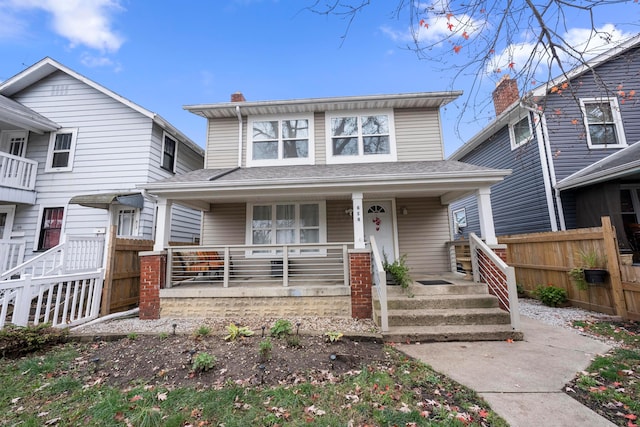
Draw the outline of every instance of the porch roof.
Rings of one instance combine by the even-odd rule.
[[[61,127],[56,123],[41,115],[27,107],[7,97],[0,95],[0,128],[12,129],[16,126],[29,131],[41,134],[47,131],[54,131]],[[4,127],[2,123],[8,124]]]
[[[476,166],[460,161],[437,161],[394,162],[384,163],[285,166],[219,169],[202,169],[156,182],[139,185],[150,193],[169,199],[185,201],[196,200],[207,202],[240,202],[250,200],[328,198],[351,198],[351,193],[360,192],[366,197],[392,197],[399,196],[442,197],[445,203],[470,193],[482,187],[486,187],[503,180],[512,171]]]

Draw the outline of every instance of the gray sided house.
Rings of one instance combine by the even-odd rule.
[[[114,224],[120,236],[147,239],[153,239],[156,216],[156,199],[141,192],[136,186],[202,168],[205,151],[161,117],[81,75],[52,59],[46,58],[0,84],[0,267],[5,271],[64,241],[67,235],[104,235]],[[189,242],[200,239],[201,213],[176,204],[172,212],[171,240]]]
[[[563,230],[581,227],[600,226],[600,216],[610,216],[617,231],[621,251],[634,254],[634,261],[640,261],[640,170],[639,166],[640,110],[636,93],[640,88],[640,36],[636,36],[590,60],[588,64],[573,69],[564,76],[542,85],[523,97],[519,95],[516,82],[507,78],[501,80],[493,94],[497,118],[451,155],[450,159],[487,167],[512,169],[512,174],[492,188],[492,205],[497,235]],[[451,204],[454,231],[458,237],[478,230],[476,202],[471,198],[462,198]]]

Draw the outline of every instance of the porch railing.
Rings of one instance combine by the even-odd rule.
[[[8,239],[6,240],[0,240],[0,273],[13,269],[23,262],[26,244],[25,239]]]
[[[247,245],[219,246],[172,246],[168,248],[167,275],[167,287],[208,282],[220,282],[224,288],[234,284],[250,282],[258,284],[286,286],[305,285],[330,285],[349,286],[348,253],[351,243],[332,243],[328,244]]]
[[[509,267],[501,258],[474,233],[469,233],[469,239],[474,283],[486,283],[490,293],[497,297],[499,301],[500,307],[506,310],[510,313],[511,325],[514,330],[520,330],[520,320],[515,275],[515,271],[513,267]]]
[[[383,261],[378,250],[374,236],[370,236],[370,243],[372,255],[372,259],[373,287],[377,293],[380,306],[380,312],[381,322],[380,326],[382,331],[385,332],[389,330],[388,321],[387,293],[386,278],[386,273],[383,267]]]
[[[26,262],[8,270],[0,274],[0,280],[6,280],[17,277],[22,277],[29,274],[32,278],[48,276],[52,276],[76,272],[94,271],[102,267],[103,262],[104,240],[103,236],[72,236],[67,236],[66,241],[47,251],[32,258]]]
[[[61,327],[71,327],[97,318],[99,313],[104,271],[99,269],[93,272],[86,272],[54,276],[36,277],[27,274],[19,279],[7,280],[0,282],[0,330],[4,327],[6,323],[12,323],[19,326],[25,326],[29,324],[50,323],[54,326]]]
[[[0,152],[0,186],[25,190],[35,190],[36,176],[38,163],[33,160],[9,154],[5,152]]]

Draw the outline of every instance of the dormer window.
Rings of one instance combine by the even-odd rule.
[[[327,113],[327,128],[328,132],[327,141],[327,163],[343,163],[389,161],[396,161],[395,142],[393,124],[393,116],[391,111],[371,111],[373,112],[333,113]]]
[[[252,166],[268,166],[284,164],[313,164],[312,117],[305,116],[280,118],[270,117],[256,117],[249,120],[250,140],[248,147],[247,165]]]

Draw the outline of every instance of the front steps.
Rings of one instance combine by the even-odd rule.
[[[382,334],[385,342],[402,342],[480,341],[523,340],[522,332],[512,330],[509,313],[499,308],[497,298],[489,294],[486,285],[446,278],[453,284],[447,285],[422,285],[415,282],[410,289],[412,297],[408,296],[409,293],[396,286],[387,286],[387,294],[389,331]],[[380,326],[380,306],[375,289],[373,295],[374,321]]]

